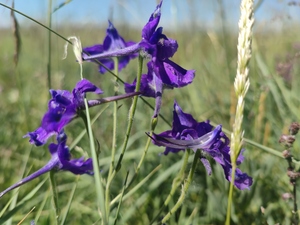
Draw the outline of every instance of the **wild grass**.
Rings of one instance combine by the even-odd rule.
[[[286,171],[287,165],[284,159],[267,151],[266,146],[280,153],[283,149],[278,143],[279,136],[285,132],[292,121],[299,121],[300,102],[298,49],[294,47],[300,39],[300,31],[288,27],[280,32],[272,31],[265,32],[258,30],[254,30],[252,58],[249,65],[251,86],[245,100],[244,123],[245,137],[257,145],[245,143],[245,160],[240,168],[253,177],[254,183],[249,191],[234,191],[231,220],[233,224],[276,224],[289,224],[292,213],[292,200],[283,200],[281,195],[292,190]],[[14,65],[14,40],[10,30],[0,30],[0,75],[1,79],[0,88],[1,95],[0,108],[0,186],[2,190],[44,165],[49,159],[47,147],[33,147],[22,136],[38,127],[46,109],[49,96],[47,85],[47,31],[35,24],[30,27],[20,27],[22,43],[18,66]],[[233,84],[236,71],[237,51],[237,33],[227,30],[225,37],[221,32],[210,30],[177,29],[177,32],[166,31],[168,35],[178,40],[179,48],[173,60],[187,68],[196,69],[196,76],[193,84],[185,88],[165,91],[161,113],[171,122],[173,99],[177,100],[185,112],[189,112],[199,121],[209,119],[215,124],[221,124],[230,133],[236,101],[233,91]],[[180,169],[183,153],[166,155],[159,155],[164,149],[152,145],[133,187],[143,180],[151,171],[155,170],[147,182],[129,196],[124,196],[120,211],[119,224],[149,224],[158,212],[170,190],[173,179]],[[224,178],[222,168],[211,161],[213,169],[212,175],[208,177],[203,166],[198,164],[192,183],[182,206],[171,218],[168,224],[224,224],[226,213],[229,184]],[[23,186],[19,190],[6,195],[0,199],[0,225],[10,219],[10,224],[17,224],[32,208],[36,207],[22,223],[27,224],[33,219],[38,224],[54,224],[55,220],[48,175],[43,176]],[[94,181],[92,177],[86,176],[77,177],[66,172],[55,175],[58,192],[58,204],[62,214],[66,213],[67,205],[75,187],[75,192],[64,224],[99,224],[99,213],[95,199]],[[111,199],[118,195],[123,186],[127,171],[132,176],[142,154],[148,131],[152,113],[143,102],[139,100],[128,150],[122,164],[122,168],[111,185]],[[53,34],[52,39],[52,63],[51,67],[52,87],[56,89],[72,89],[79,78],[79,69],[73,56],[62,61],[64,41]],[[90,109],[92,118],[99,113],[99,118],[93,126],[94,135],[99,142],[101,152],[100,166],[102,174],[108,174],[112,141],[112,125],[113,103]],[[101,41],[105,34],[105,27],[67,27],[61,26],[56,31],[66,38],[75,32],[80,38],[84,47]],[[105,96],[113,95],[114,91],[113,77],[108,74],[100,75],[95,64],[83,64],[85,77],[105,90]],[[117,137],[124,134],[130,101],[124,100],[118,110],[118,121]],[[84,125],[79,120],[65,128],[69,135],[68,143],[72,143],[84,129]],[[124,25],[117,26],[124,39],[139,41],[140,31]],[[120,77],[126,81],[132,81],[136,74],[137,59],[125,69],[120,72]],[[89,152],[89,141],[86,134],[72,151],[73,156],[80,156],[82,152]],[[287,57],[294,68],[290,71],[278,71],[278,62],[287,63]],[[165,209],[164,216],[173,207],[180,194],[179,188],[170,204],[170,208]],[[162,132],[170,127],[161,121],[155,131]],[[117,152],[121,152],[122,138],[117,138],[116,143]],[[294,147],[298,154],[300,145],[296,140]],[[115,216],[117,205],[113,205],[111,214]],[[192,165],[190,160],[186,174]],[[262,215],[261,206],[265,209]],[[291,78],[287,79],[288,72]],[[8,208],[11,203],[14,207]]]

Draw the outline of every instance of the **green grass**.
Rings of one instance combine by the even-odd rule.
[[[33,147],[21,136],[37,128],[46,109],[49,98],[46,69],[47,57],[47,31],[37,25],[26,28],[21,27],[22,46],[18,67],[13,64],[14,41],[10,30],[0,30],[0,57],[1,94],[0,109],[0,184],[1,190],[13,184],[23,176],[32,172],[44,165],[50,159],[46,147]],[[225,129],[230,130],[236,101],[233,95],[233,82],[236,70],[236,53],[237,35],[228,31],[225,40],[220,33],[211,31],[184,30],[166,34],[179,42],[179,48],[173,59],[183,67],[196,70],[196,78],[190,86],[180,89],[164,91],[162,113],[171,122],[174,97],[184,110],[199,120],[209,119],[216,124],[222,124]],[[281,133],[286,132],[291,121],[299,121],[299,59],[295,59],[291,86],[276,72],[276,63],[285,61],[286,55],[297,53],[292,47],[300,37],[300,32],[289,30],[281,33],[271,32],[265,33],[256,31],[254,35],[253,54],[250,64],[250,88],[246,101],[243,126],[246,138],[279,151],[285,149],[277,144]],[[232,224],[263,224],[265,220],[270,224],[278,223],[287,224],[291,216],[292,202],[282,200],[281,195],[292,190],[286,172],[287,164],[284,159],[246,143],[245,160],[240,168],[253,177],[254,183],[250,191],[235,191],[232,215]],[[125,198],[120,210],[119,224],[148,224],[158,212],[170,190],[173,179],[179,170],[183,153],[159,156],[163,149],[152,145],[133,187],[141,181],[155,168],[161,163],[161,168],[139,189],[130,196]],[[226,212],[229,183],[224,178],[222,168],[211,161],[213,169],[212,175],[208,176],[203,166],[199,163],[187,196],[181,209],[172,216],[169,224],[224,224]],[[35,210],[25,219],[24,224],[38,217],[36,224],[54,224],[55,219],[52,205],[49,179],[27,200],[28,194],[44,180],[49,176],[47,174],[19,188],[15,211],[6,210],[0,217],[1,224],[12,216],[11,224],[16,224],[35,206]],[[143,151],[152,114],[152,110],[145,110],[146,105],[139,101],[129,146],[120,170],[111,186],[111,200],[120,193],[128,170],[130,180]],[[99,224],[99,214],[95,200],[94,179],[84,174],[79,179],[73,200],[65,224]],[[52,41],[52,88],[57,89],[72,89],[79,79],[79,69],[71,53],[66,60],[62,60],[64,41],[53,35]],[[94,134],[100,144],[100,165],[104,178],[108,171],[111,143],[113,103],[100,116],[93,126]],[[66,28],[62,26],[57,31],[65,37],[75,34],[79,36],[84,46],[102,42],[105,28]],[[76,182],[76,177],[70,173],[62,172],[55,176],[58,187],[59,207],[64,215],[72,189]],[[104,96],[113,95],[113,77],[108,74],[100,75],[97,71],[97,66],[90,63],[84,63],[84,76],[99,86],[104,92]],[[131,100],[120,101],[117,146],[117,153],[120,149],[127,123],[127,114]],[[69,135],[68,144],[70,145],[84,128],[83,122],[77,120],[65,128]],[[131,82],[136,75],[137,59],[119,74],[126,81]],[[119,31],[125,38],[138,41],[140,37],[139,31],[124,26]],[[0,212],[13,197],[15,192],[11,192],[0,199]],[[89,154],[88,137],[84,136],[77,146]],[[161,120],[155,131],[160,132],[170,128]],[[172,208],[180,194],[179,188],[169,208],[164,211],[164,215]],[[91,108],[92,117],[106,106]],[[76,157],[82,154],[76,149],[71,152]],[[113,219],[118,207],[114,207],[111,214]],[[299,142],[295,142],[295,149],[299,153]],[[261,205],[265,208],[265,216],[261,212]],[[188,169],[192,166],[189,162]]]

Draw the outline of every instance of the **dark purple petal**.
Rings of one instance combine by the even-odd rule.
[[[73,91],[73,95],[79,96],[77,95],[80,94],[80,95],[87,92],[93,92],[97,94],[102,94],[103,92],[102,90],[89,81],[85,79],[84,79],[80,81],[79,81],[76,85]]]
[[[160,61],[156,61],[153,66],[154,68],[155,73],[160,77],[162,81],[167,87],[172,88],[178,88],[183,87],[189,84],[193,81],[195,75],[195,71],[193,70],[186,70],[175,63],[168,59],[167,59],[162,62]]]
[[[234,185],[239,189],[241,190],[248,189],[249,191],[251,184],[252,186],[253,180],[253,179],[245,173],[244,173],[238,168],[236,169]],[[231,169],[225,172],[225,169],[224,171],[226,179],[231,182]]]
[[[149,76],[145,75],[142,75],[141,80],[140,91],[142,96],[151,97],[155,98],[155,86],[154,88],[152,84],[151,86],[151,81],[148,80]],[[125,92],[127,93],[131,93],[135,91],[136,85],[136,78],[132,84],[126,83],[124,84]]]
[[[109,25],[107,29],[105,39],[104,37],[103,45],[98,44],[90,47],[83,48],[83,56],[82,56],[84,60],[95,60],[95,59],[99,61],[109,69],[112,70],[114,69],[114,61],[110,57],[118,57],[119,63],[118,69],[119,71],[124,68],[128,64],[130,60],[138,56],[137,49],[138,45],[132,41],[126,42],[124,41],[123,37],[121,37],[116,29],[109,20]],[[105,73],[106,69],[100,65],[99,68],[100,73]],[[106,58],[99,56],[103,53],[112,53],[105,56]],[[126,53],[119,53],[118,49],[119,51],[124,49]],[[136,48],[132,48],[135,44]]]
[[[150,40],[151,37],[155,31],[159,22],[161,14],[161,6],[163,1],[161,0],[160,4],[158,4],[155,10],[151,15],[148,22],[144,27],[142,30],[142,38],[148,40]]]
[[[198,124],[196,120],[190,114],[186,113],[183,112],[181,108],[176,101],[174,101],[173,120],[173,129],[172,129],[174,133],[175,134],[182,131],[187,128],[195,128],[197,125]]]
[[[100,54],[100,53],[104,52],[103,45],[99,44],[96,44],[96,45],[88,47],[83,48],[83,51],[87,53],[83,53],[83,56],[92,55]]]

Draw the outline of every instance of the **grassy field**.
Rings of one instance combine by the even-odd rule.
[[[253,51],[250,66],[250,89],[246,97],[243,127],[245,131],[245,160],[240,167],[245,172],[253,177],[254,182],[250,190],[241,191],[236,190],[233,197],[232,224],[289,224],[292,216],[293,200],[283,200],[282,195],[293,191],[286,174],[288,165],[284,158],[278,157],[285,148],[278,143],[280,135],[288,132],[289,123],[300,120],[299,57],[300,32],[294,27],[286,27],[279,31],[254,30]],[[0,108],[0,187],[1,191],[44,165],[49,159],[47,146],[37,148],[29,144],[27,138],[22,138],[27,132],[35,130],[40,124],[41,119],[46,110],[49,97],[47,78],[48,47],[47,40],[48,31],[37,25],[20,28],[22,43],[18,65],[14,65],[15,40],[11,30],[0,30],[0,91],[1,95]],[[175,98],[183,109],[200,121],[209,119],[214,124],[222,124],[225,131],[231,132],[235,109],[236,99],[233,90],[233,83],[236,72],[237,49],[237,33],[229,29],[224,32],[210,30],[184,29],[175,32],[165,29],[166,34],[178,41],[179,48],[172,60],[187,68],[196,70],[195,80],[190,86],[180,89],[166,90],[163,97],[162,113],[171,123],[173,102]],[[134,187],[160,164],[159,168],[149,180],[132,194],[124,199],[120,211],[119,224],[149,224],[159,210],[171,189],[172,181],[180,169],[183,153],[165,155],[159,155],[165,149],[151,145],[139,174],[132,187]],[[229,184],[225,178],[221,167],[211,160],[213,172],[209,177],[203,166],[199,164],[189,191],[182,206],[171,218],[168,224],[224,224],[226,213]],[[0,224],[17,224],[34,206],[35,208],[22,224],[29,224],[31,220],[35,220],[36,224],[55,224],[55,215],[53,207],[49,176],[46,174],[20,188],[18,192],[14,191],[0,199]],[[85,175],[77,177],[67,172],[61,172],[55,175],[58,191],[58,203],[62,217],[66,212],[72,189],[77,188],[64,224],[100,224],[93,177]],[[152,113],[143,102],[139,101],[127,152],[123,161],[121,170],[113,181],[110,194],[112,199],[121,192],[127,171],[132,176],[142,154],[147,138],[145,134],[149,129]],[[64,41],[52,34],[51,75],[53,89],[61,89],[72,90],[79,79],[79,68],[72,54],[62,61]],[[110,162],[110,152],[112,140],[112,123],[113,103],[90,109],[92,118],[101,111],[99,118],[93,126],[94,134],[100,145],[100,166],[103,177],[107,175]],[[62,26],[56,30],[65,37],[75,34],[79,36],[83,46],[90,46],[96,42],[101,43],[105,33],[105,28]],[[84,76],[100,87],[104,92],[103,96],[111,96],[114,92],[113,77],[109,74],[102,75],[98,73],[96,64],[84,63]],[[117,140],[117,152],[119,152],[123,141],[131,99],[119,101]],[[69,146],[85,130],[83,121],[77,120],[66,127]],[[121,35],[127,40],[139,41],[140,31],[124,26],[116,25]],[[88,136],[84,135],[72,152],[75,157],[80,157],[83,153],[90,155]],[[137,70],[137,59],[119,73],[124,81],[130,82],[135,78]],[[166,214],[175,203],[180,194],[179,187],[168,208],[163,211],[162,215]],[[161,120],[156,129],[157,133],[167,130],[169,126]],[[297,140],[294,145],[294,157],[298,158],[300,144]],[[115,216],[117,208],[115,203],[111,211],[112,220]],[[278,155],[268,151],[269,148],[279,153]],[[155,101],[148,99],[152,106]],[[123,92],[123,84],[119,87]],[[191,166],[190,162],[186,174]],[[263,215],[261,207],[265,209]]]

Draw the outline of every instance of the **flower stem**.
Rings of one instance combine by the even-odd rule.
[[[180,170],[177,176],[173,179],[171,191],[170,192],[162,207],[160,208],[159,212],[154,218],[151,222],[150,224],[152,224],[155,222],[162,212],[168,205],[178,187],[182,181],[184,177],[184,172],[187,166],[188,161],[190,152],[190,149],[187,149],[184,154],[183,159],[182,165]]]
[[[236,163],[232,163],[231,179],[229,191],[227,207],[226,218],[226,223],[224,224],[229,225],[230,223],[230,218],[232,202],[233,191],[235,175],[236,167]]]
[[[116,146],[116,140],[117,124],[117,120],[118,102],[116,101],[114,101],[113,118],[113,127],[112,142],[111,161],[107,180],[108,180],[106,187],[105,196],[106,213],[108,218],[109,218],[110,210],[110,187],[112,179],[111,177],[113,172],[115,160]],[[114,57],[114,66],[115,70],[114,73],[116,74],[115,81],[114,91],[115,91],[114,95],[117,96],[119,91],[118,80],[118,58],[116,57]]]
[[[53,201],[53,205],[55,210],[55,216],[56,224],[58,225],[59,223],[58,219],[59,219],[60,212],[58,204],[58,199],[57,188],[56,183],[54,177],[55,171],[51,170],[50,169],[49,178],[50,176],[50,181],[52,189],[53,199],[52,197]]]
[[[103,185],[102,187],[101,180],[101,175],[100,173],[98,159],[95,147],[94,139],[91,125],[91,121],[89,111],[88,102],[85,96],[84,101],[84,103],[86,111],[86,116],[88,133],[92,157],[94,174],[95,180],[96,185],[95,183],[96,192],[98,200],[98,206],[101,213],[102,217],[103,224],[108,224],[108,219],[106,215],[105,205],[104,192]],[[81,81],[83,78],[82,64],[80,62],[80,73]]]
[[[170,219],[171,215],[175,213],[179,208],[182,204],[184,200],[189,187],[193,178],[194,173],[198,162],[199,161],[199,157],[201,153],[200,149],[199,151],[198,149],[195,154],[193,162],[192,167],[189,172],[187,179],[183,185],[181,194],[177,202],[167,215],[162,219],[161,224],[164,224]]]
[[[134,116],[137,105],[138,96],[134,96],[133,100],[129,113],[128,124],[126,132],[125,137],[122,148],[120,157],[119,158],[118,162],[113,172],[112,177],[113,178],[118,170],[121,168],[121,163],[125,153],[127,146],[132,126]],[[139,56],[137,79],[136,83],[136,87],[135,92],[139,92],[142,73],[143,58],[140,56]]]

